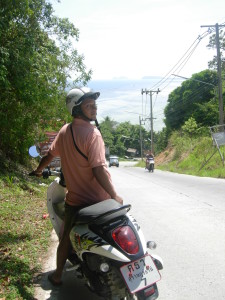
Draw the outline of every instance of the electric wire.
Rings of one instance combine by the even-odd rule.
[[[179,73],[184,67],[187,63],[190,58],[193,54],[199,44],[201,40],[216,30],[213,26],[212,28],[210,28],[195,40],[189,48],[175,66],[158,82],[151,87],[151,89],[156,88],[156,86],[159,90],[160,86],[161,88],[161,91],[165,89],[174,80],[175,76],[171,79],[171,74],[169,73],[175,72],[179,74]],[[186,101],[194,101],[198,96],[202,94],[202,89],[203,91],[204,87],[199,87],[196,91],[187,98]],[[182,115],[176,113],[175,119],[176,118],[177,119]],[[168,81],[169,78],[170,80],[165,86],[161,87],[166,81]],[[180,101],[176,102],[176,104],[183,102],[183,98],[181,98]],[[165,115],[164,111],[163,113],[159,114],[155,116]],[[154,104],[154,107],[157,99],[156,97]],[[225,22],[221,24],[221,25],[225,24]],[[187,55],[187,56],[184,55],[188,54]]]
[[[180,68],[179,73],[184,66],[190,58],[196,49],[202,39],[209,35],[211,33],[211,29],[209,33],[209,31],[205,31],[203,34],[198,36],[191,45],[181,58],[178,61],[174,66],[175,67],[171,68],[161,80],[153,85],[151,88],[152,89],[157,87],[158,88],[159,88],[172,76],[170,75]],[[168,83],[163,89],[169,85]],[[173,80],[173,79],[169,79],[171,80],[170,84]]]
[[[191,103],[192,102],[198,97],[202,95],[203,89],[204,91],[206,87],[204,83],[202,83],[204,84],[198,87],[200,88],[195,89],[195,92],[194,92],[188,97],[184,100]],[[175,111],[177,112],[171,113],[167,113],[167,116],[171,116],[172,114],[174,115],[173,118],[175,120],[179,120],[182,115],[183,117],[183,114],[179,114],[179,110],[181,107],[179,108],[178,106],[178,110]],[[175,104],[176,106],[182,104],[183,100],[183,97],[181,97]],[[166,114],[164,112],[155,114],[154,113],[155,117],[158,117]],[[215,101],[215,97],[214,99],[211,101]],[[175,115],[173,114],[175,113]]]
[[[178,62],[171,70],[171,71],[174,70],[174,72],[178,73],[182,70],[189,60],[198,46],[201,40],[213,32],[215,30],[214,28],[205,32],[195,40],[189,48]],[[161,87],[161,90],[161,91],[165,89],[167,86],[171,84],[175,77],[175,76],[171,80],[171,76],[169,71],[164,78],[159,81],[159,82],[152,86],[152,88],[155,88],[157,85],[157,88]],[[191,96],[192,99],[197,98],[195,97],[201,94],[201,88],[200,88],[198,93],[198,90],[193,94]],[[170,79],[170,80],[167,84],[162,87],[161,86],[169,79]],[[157,99],[156,97],[154,104],[154,107]],[[158,114],[158,116],[164,114],[162,113],[163,114]],[[186,57],[184,56],[188,53],[188,54]],[[185,100],[190,100],[190,98]],[[189,53],[188,52],[189,50],[191,51]],[[183,99],[180,100],[183,101]],[[178,63],[181,62],[180,64]],[[196,43],[197,41],[197,45]]]

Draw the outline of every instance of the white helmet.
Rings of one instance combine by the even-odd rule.
[[[69,91],[66,98],[66,105],[69,112],[72,116],[72,112],[74,107],[79,105],[87,98],[92,98],[96,100],[100,95],[100,93],[99,92],[95,92],[89,88],[87,87],[83,87],[81,88],[75,88]]]

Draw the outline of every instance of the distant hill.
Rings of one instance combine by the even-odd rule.
[[[143,76],[142,78],[143,80],[150,79],[156,79],[156,78],[160,79],[163,77],[157,76]]]
[[[128,80],[128,78],[124,76],[119,76],[121,77],[113,77],[112,80]]]

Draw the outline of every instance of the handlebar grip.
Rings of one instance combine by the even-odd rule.
[[[47,169],[45,169],[42,173],[42,175],[44,179],[48,179],[49,177],[50,175],[51,177],[51,171]]]
[[[35,175],[34,171],[31,172],[27,175],[30,176],[36,176],[36,173]]]

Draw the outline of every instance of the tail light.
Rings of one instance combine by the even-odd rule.
[[[155,290],[154,286],[150,286],[150,287],[144,290],[145,297],[148,297],[154,294],[155,292]]]
[[[126,252],[130,254],[134,254],[138,253],[139,249],[139,247],[137,239],[134,232],[130,226],[123,226],[117,228],[112,232],[112,236],[115,242]]]

